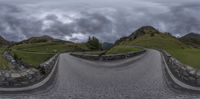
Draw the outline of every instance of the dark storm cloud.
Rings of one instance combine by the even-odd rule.
[[[200,33],[200,17],[199,19],[200,4],[194,4],[189,3],[191,4],[185,4],[178,6],[174,6],[170,7],[170,11],[167,13],[166,13],[159,15],[155,16],[158,20],[156,21],[161,22],[165,25],[166,28],[165,31],[171,32],[175,34],[185,35],[186,33],[193,32]]]
[[[34,36],[48,35],[58,37],[70,36],[74,33],[90,34],[106,33],[110,32],[112,24],[112,22],[103,15],[98,13],[94,13],[82,12],[80,13],[81,17],[75,19],[71,19],[72,23],[64,23],[63,20],[59,20],[58,16],[55,14],[50,14],[46,15],[44,19],[38,19],[34,17],[26,16],[22,9],[18,8],[15,6],[9,5],[7,4],[3,5],[2,3],[1,7],[0,12],[1,10],[0,19],[0,31],[1,35],[7,38],[7,39],[16,41],[28,38]],[[50,23],[44,24],[44,23],[46,21]],[[49,25],[48,26],[48,27],[45,26]],[[45,27],[47,28],[42,28]]]
[[[91,14],[87,13],[83,13],[83,17],[79,19],[75,20],[75,24],[77,25],[78,31],[78,32],[85,33],[103,33],[110,32],[110,31],[112,27],[112,22],[103,15],[102,15],[98,13],[93,13]]]
[[[45,18],[48,20],[54,21],[53,22],[53,24],[45,31],[49,31],[53,32],[66,34],[75,33],[102,33],[109,32],[111,30],[112,22],[109,20],[103,15],[96,13],[94,13],[90,14],[86,12],[82,12],[81,14],[81,18],[75,19],[73,19],[71,23],[64,23],[59,20],[58,19],[56,15],[49,15]]]
[[[118,4],[115,3],[115,6],[109,6],[112,5],[94,7],[86,4],[88,7],[81,6],[77,9],[64,7],[63,9],[58,5],[54,7],[59,9],[54,10],[48,5],[54,4],[49,1],[51,3],[41,3],[42,5],[46,4],[47,8],[44,8],[40,6],[38,8],[39,3],[35,4],[23,4],[15,6],[8,4],[0,4],[0,34],[6,38],[10,40],[18,41],[24,39],[34,36],[49,35],[58,38],[67,40],[78,41],[86,40],[88,35],[95,35],[103,41],[107,41],[112,42],[119,38],[123,36],[127,36],[139,27],[147,25],[151,25],[164,32],[170,32],[176,35],[183,35],[190,32],[200,32],[200,20],[198,16],[200,16],[199,12],[200,10],[200,3],[178,3],[173,4],[159,3],[153,2],[157,0],[152,0],[152,2],[134,2],[126,3],[127,6]]]
[[[77,33],[88,34],[92,35],[99,34],[103,34],[111,32],[112,24],[112,22],[103,15],[98,13],[95,13],[81,12],[81,17],[79,18],[71,19],[71,22],[69,23],[65,23],[60,20],[59,19],[56,15],[47,15],[45,19],[46,20],[50,21],[51,23],[48,28],[47,28],[42,32],[44,33],[53,35],[56,34],[62,36],[72,36],[72,34]],[[79,38],[75,37],[73,38],[69,40],[76,40]],[[75,38],[77,39],[74,39]]]
[[[20,40],[24,39],[28,37],[33,36],[36,34],[34,33],[39,33],[41,31],[40,28],[42,26],[41,22],[34,19],[29,19],[24,15],[23,10],[15,6],[6,4],[1,4],[0,7],[0,34],[8,39],[13,41]]]

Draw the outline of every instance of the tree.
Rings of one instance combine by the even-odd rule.
[[[102,49],[102,45],[97,38],[93,36],[91,38],[90,35],[86,44],[89,49],[94,50],[101,50]]]

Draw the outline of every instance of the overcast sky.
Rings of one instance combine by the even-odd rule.
[[[37,36],[48,35],[59,39],[75,41],[77,42],[84,41],[90,36],[94,36],[98,37],[102,41],[113,42],[122,36],[126,36],[131,34],[135,30],[140,27],[149,25],[153,26],[163,32],[169,32],[176,36],[181,36],[186,34],[190,32],[200,33],[200,0],[0,0],[0,35],[9,40],[18,41],[26,39],[33,36]]]

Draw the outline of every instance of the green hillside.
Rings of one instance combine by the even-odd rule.
[[[190,33],[178,39],[189,46],[193,47],[200,48],[200,34],[192,33]]]
[[[24,62],[30,64],[34,66],[37,66],[43,62],[47,60],[51,57],[57,53],[60,53],[72,51],[79,51],[88,50],[87,47],[83,44],[69,43],[53,42],[43,42],[41,43],[32,43],[24,44],[20,44],[13,46],[10,48],[13,54],[16,58],[20,59]]]
[[[24,51],[31,52],[37,52],[50,53],[65,52],[79,50],[87,50],[87,48],[84,44],[68,43],[51,42],[46,42],[48,43],[40,43],[26,44],[22,44],[13,46],[12,49]]]
[[[5,49],[4,47],[0,47],[0,67],[1,71],[3,69],[8,69],[9,68],[9,64],[3,57],[3,53]]]
[[[133,47],[121,45],[122,46],[116,46],[106,52],[106,54],[126,54],[132,52],[138,52],[143,50],[140,48]]]
[[[168,33],[164,33],[160,32],[154,28],[153,27],[147,26],[148,27],[143,27],[137,30],[128,37],[126,37],[126,39],[120,41],[120,43],[118,40],[118,44],[115,45],[115,47],[118,46],[142,46],[148,48],[163,49],[170,53],[173,56],[179,60],[184,63],[192,66],[196,68],[200,68],[200,60],[199,62],[200,56],[200,49],[191,47],[184,43],[180,41],[176,38],[172,36],[172,35]],[[111,50],[112,52],[112,49]]]
[[[10,44],[9,41],[5,40],[4,38],[0,36],[0,69],[7,69],[10,67],[8,66],[9,64],[3,57],[4,50],[6,49],[6,45],[7,46]]]
[[[72,42],[55,39],[52,38],[48,36],[43,36],[41,37],[33,37],[23,41],[14,44],[8,48],[7,47],[7,51],[10,50],[13,55],[16,59],[21,60],[25,63],[32,65],[33,67],[37,67],[40,64],[46,61],[57,53],[60,53],[74,51],[84,51],[89,50],[85,44],[76,43],[72,43]],[[9,42],[2,38],[0,38],[1,45],[0,48],[0,69],[7,69],[9,68],[9,64],[3,57],[3,53],[8,43]]]
[[[44,36],[38,37],[32,37],[26,40],[24,40],[20,42],[16,43],[19,44],[28,44],[41,43],[47,43],[50,42],[48,43],[52,42],[65,43],[73,43],[69,41],[59,40],[61,39],[55,39],[52,37],[45,35]]]
[[[148,34],[143,35],[143,36],[133,40],[128,39],[128,40],[123,41],[118,45],[130,45],[141,46],[149,48],[161,48],[166,50],[169,49],[175,49],[180,48],[178,49],[183,49],[187,47],[186,45],[179,41],[175,38],[168,34],[160,33],[161,34],[156,34],[153,36],[152,36]]]
[[[186,45],[178,40],[170,34],[168,33],[162,33],[157,30],[154,28],[149,26],[145,26],[145,27],[140,28],[134,32],[126,39],[120,42],[118,45],[130,45],[141,46],[151,48],[161,48],[166,50],[169,49],[175,49],[179,48],[182,49],[187,48],[187,45]]]
[[[4,38],[0,36],[0,47],[5,46],[9,44],[9,41],[5,40]]]

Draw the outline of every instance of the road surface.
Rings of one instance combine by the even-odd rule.
[[[171,81],[169,77],[165,71],[163,61],[159,52],[155,50],[149,50],[144,54],[130,59],[110,62],[98,62],[90,61],[74,57],[66,53],[61,55],[58,66],[58,72],[55,78],[57,79],[52,79],[52,83],[47,85],[47,87],[34,90],[35,91],[12,93],[3,93],[5,92],[0,93],[0,99],[200,99],[200,93],[191,91],[183,89],[177,86]]]

